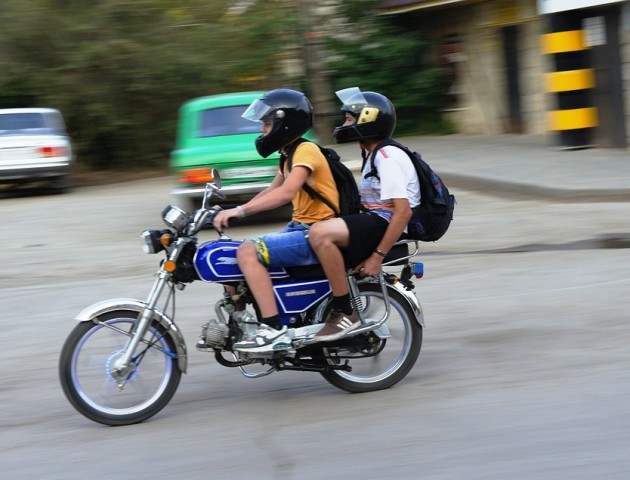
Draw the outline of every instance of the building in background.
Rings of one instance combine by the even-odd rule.
[[[404,27],[416,29],[434,45],[433,59],[444,67],[446,81],[450,83],[451,104],[446,113],[459,132],[474,134],[518,133],[549,134],[552,141],[562,148],[580,148],[595,145],[602,147],[626,148],[630,125],[630,1],[611,0],[384,0],[380,10],[385,14],[398,15]]]

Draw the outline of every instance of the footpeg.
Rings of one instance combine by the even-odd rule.
[[[195,346],[197,350],[203,352],[209,352],[214,350],[211,346],[207,345],[203,340],[198,340]]]

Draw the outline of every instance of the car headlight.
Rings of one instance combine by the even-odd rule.
[[[162,211],[163,220],[167,225],[173,228],[178,231],[183,231],[190,221],[190,217],[186,212],[179,208],[175,206],[169,205]]]

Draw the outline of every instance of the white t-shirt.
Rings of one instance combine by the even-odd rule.
[[[393,146],[385,146],[376,153],[374,164],[381,181],[375,176],[364,178],[371,170],[371,163],[368,158],[362,172],[361,180],[359,185],[362,203],[367,208],[384,217],[389,221],[393,213],[393,198],[407,198],[412,208],[420,204],[420,189],[415,169],[408,155],[400,148]]]

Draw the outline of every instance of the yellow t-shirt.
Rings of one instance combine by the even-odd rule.
[[[295,150],[292,161],[292,168],[299,166],[306,167],[310,172],[306,182],[312,188],[328,200],[338,209],[339,205],[339,195],[331,172],[326,159],[316,144],[309,142],[302,142]],[[319,200],[310,196],[302,187],[292,201],[293,209],[293,221],[304,223],[312,223],[334,217],[335,213],[325,204]],[[288,174],[288,165],[285,165],[283,174],[285,178]]]

